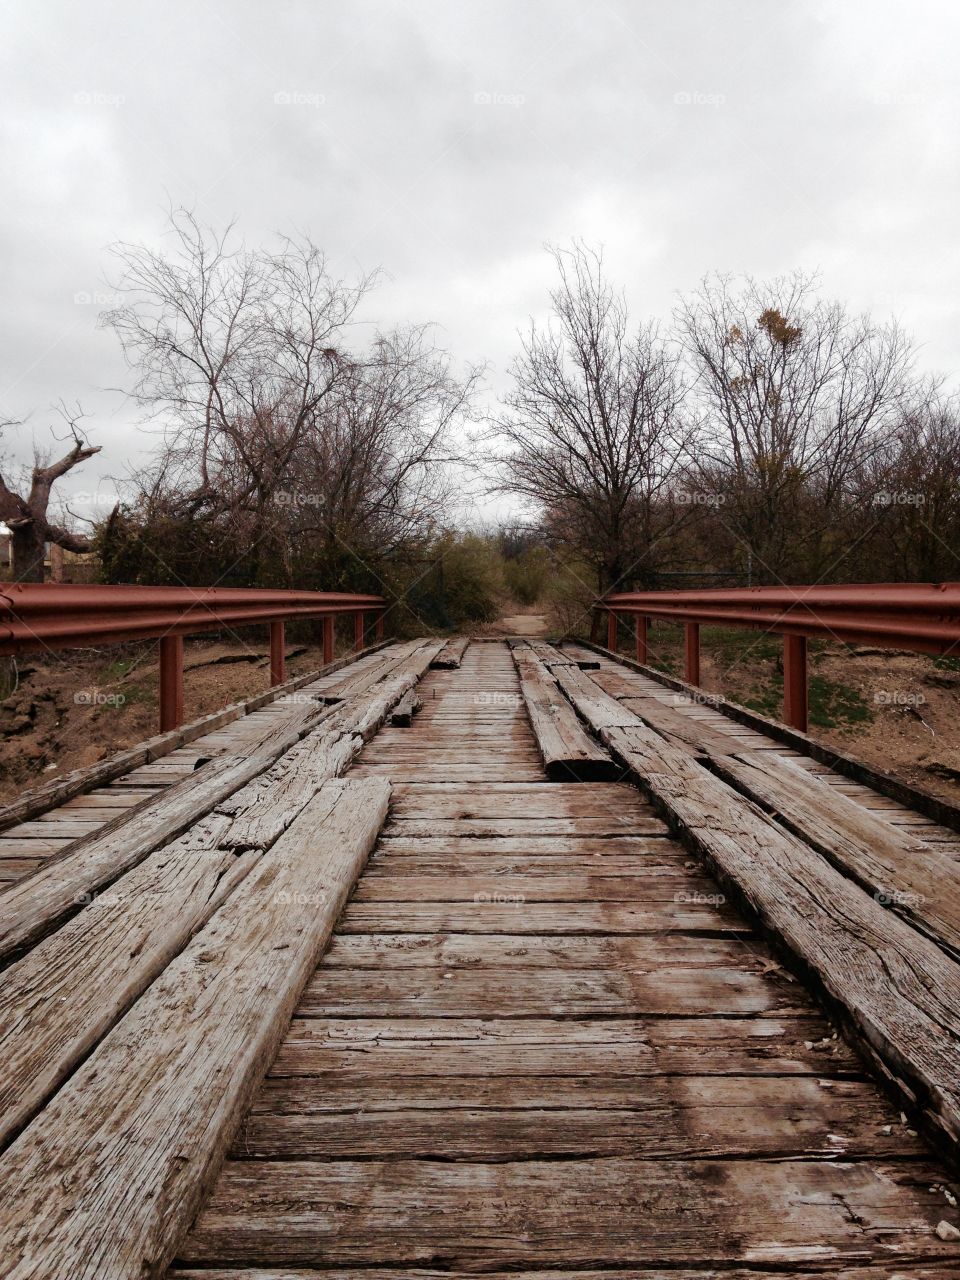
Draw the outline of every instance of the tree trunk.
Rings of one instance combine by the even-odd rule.
[[[42,583],[44,579],[44,538],[35,521],[12,529],[11,545],[12,553],[12,579],[16,582]]]

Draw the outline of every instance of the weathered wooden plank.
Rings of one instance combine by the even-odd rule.
[[[498,897],[526,904],[553,902],[639,904],[648,907],[654,904],[684,903],[689,901],[722,902],[726,899],[712,880],[681,869],[679,873],[647,877],[555,873],[488,875],[484,874],[442,875],[392,875],[386,868],[365,878],[353,898],[354,903],[456,903],[496,901]]]
[[[556,681],[532,648],[527,650],[514,649],[513,654],[520,679],[521,692],[547,776],[560,780],[602,780],[618,777],[619,768],[604,748],[585,732],[570,704],[560,691]]]
[[[571,784],[555,783],[544,789],[536,785],[516,787],[510,784],[458,785],[450,787],[439,784],[426,788],[400,787],[391,810],[396,820],[494,819],[498,820],[572,817],[614,820],[623,828],[634,818],[641,820],[651,815],[651,809],[632,786],[612,784],[587,787]]]
[[[162,1275],[213,1177],[253,1092],[274,1055],[303,986],[315,965],[385,816],[390,788],[382,780],[329,781],[288,831],[100,1045],[0,1160],[0,1183],[7,1208],[0,1224],[0,1255],[11,1260],[10,1280],[44,1275],[90,1280]],[[123,1229],[102,1230],[105,1219]]]
[[[955,1216],[939,1192],[929,1189],[937,1174],[920,1164],[878,1166],[830,1161],[764,1161],[758,1168],[744,1161],[611,1160],[522,1161],[502,1164],[415,1161],[383,1162],[231,1161],[184,1246],[182,1257],[192,1263],[251,1259],[274,1264],[311,1264],[321,1255],[327,1265],[374,1260],[398,1264],[427,1262],[441,1256],[452,1266],[644,1263],[729,1266],[749,1258],[754,1265],[784,1260],[818,1266],[836,1262],[941,1260],[960,1265],[960,1246],[937,1238],[936,1221]],[[696,1228],[691,1231],[690,1206],[696,1205]]]
[[[362,738],[347,734],[333,733],[321,728],[306,737],[244,788],[232,795],[217,808],[219,812],[230,815],[232,820],[223,842],[225,847],[236,849],[268,847],[291,823],[318,791],[326,779],[340,776],[363,746]]]
[[[145,858],[149,853],[181,835],[191,825],[211,811],[215,805],[256,776],[273,758],[255,753],[244,759],[220,756],[163,793],[116,830],[100,831],[67,847],[27,879],[0,893],[0,958],[8,958],[31,946],[97,893]]]
[[[0,1059],[5,1064],[0,1084],[0,1147],[22,1128],[57,1086],[209,918],[254,864],[253,856],[240,858],[220,844],[229,824],[228,818],[212,815],[195,825],[187,834],[152,855],[102,894],[93,895],[83,911],[0,974]]]
[[[43,837],[25,838],[0,837],[0,857],[11,857],[46,858],[60,851],[72,843],[72,837],[63,837],[49,838],[44,835]]]
[[[312,1076],[353,1072],[380,1075],[477,1076],[485,1077],[527,1075],[584,1077],[590,1075],[660,1076],[666,1074],[767,1076],[772,1075],[862,1076],[862,1063],[823,1017],[779,1017],[767,1016],[741,1018],[561,1019],[438,1019],[425,1016],[387,1019],[295,1019],[269,1074],[274,1077]]]
[[[674,823],[782,944],[842,1010],[877,1064],[924,1114],[930,1126],[955,1144],[960,1137],[960,1066],[955,1048],[960,1037],[960,968],[934,944],[887,910],[814,851],[682,751],[644,726],[601,730],[606,743],[633,768],[645,789],[665,808]]]
[[[775,1013],[780,1017],[808,1013],[807,996],[788,984],[773,984],[758,975],[735,968],[662,968],[656,975],[621,971],[520,969],[492,965],[482,970],[377,969],[320,971],[308,983],[297,1011],[301,1017],[405,1017],[414,1012],[437,1018],[511,1017],[717,1016]]]
[[[632,858],[639,864],[649,862],[655,865],[673,858],[694,867],[694,859],[678,842],[662,833],[648,834],[629,832],[614,836],[542,835],[471,837],[454,832],[407,838],[397,831],[378,847],[377,857],[434,859],[446,856],[453,858],[461,856],[546,857],[577,857],[587,871],[611,858]]]
[[[654,973],[665,967],[737,967],[748,972],[771,972],[769,957],[748,940],[722,937],[710,938],[684,934],[625,936],[569,936],[437,934],[344,934],[337,931],[323,959],[323,970],[424,968],[447,972],[463,967],[479,970],[492,966],[525,969],[578,969],[627,970],[643,974]]]
[[[470,642],[469,637],[457,637],[445,643],[430,665],[436,669],[455,669],[461,666],[462,660]]]
[[[146,860],[0,977],[0,997],[9,1016],[0,1022],[0,1055],[5,1055],[11,1068],[0,1098],[7,1111],[0,1125],[0,1143],[16,1130],[201,926],[253,863],[235,854],[268,848],[294,821],[327,780],[341,772],[363,744],[361,738],[329,732],[323,722],[272,767],[220,804],[218,816]]]
[[[860,805],[786,760],[766,752],[730,758],[716,764],[718,774],[779,820],[786,827],[824,855],[840,871],[856,880],[870,895],[949,950],[956,959],[960,954],[960,870],[953,858],[915,836],[910,826],[899,828],[870,814]]]
[[[535,1158],[636,1156],[646,1158],[824,1158],[919,1159],[925,1155],[923,1144],[908,1132],[871,1083],[803,1077],[692,1077],[491,1078],[375,1077],[364,1085],[351,1076],[348,1091],[300,1078],[268,1080],[239,1131],[231,1154],[234,1159],[328,1159],[332,1153],[350,1153],[350,1157],[502,1161]]]
[[[349,655],[322,669],[295,677],[261,694],[199,717],[175,730],[154,736],[128,750],[116,754],[105,760],[60,775],[30,790],[13,802],[0,808],[0,830],[6,829],[115,779],[148,762],[158,759],[183,744],[202,738],[209,740],[217,729],[242,719],[257,708],[283,697],[289,692],[312,682],[322,673],[330,673],[362,659]]]
[[[493,887],[484,899],[460,903],[406,902],[401,909],[394,903],[351,902],[339,927],[345,932],[450,932],[537,935],[561,934],[608,935],[658,933],[677,931],[741,935],[753,934],[753,928],[731,907],[711,901],[697,901],[692,893],[690,902],[660,902],[648,907],[606,902],[526,902],[507,888]]]
[[[554,677],[580,715],[596,734],[602,728],[630,725],[637,719],[634,714],[621,706],[617,700],[604,692],[591,676],[575,667],[559,665],[552,669]]]
[[[484,877],[488,886],[490,879],[519,875],[530,877],[628,877],[637,882],[633,888],[642,894],[646,884],[661,880],[671,883],[674,890],[691,886],[691,873],[678,846],[650,837],[651,851],[662,850],[664,855],[658,860],[651,855],[641,860],[634,856],[619,857],[615,855],[570,857],[559,855],[534,856],[528,853],[519,856],[501,857],[496,849],[483,853],[469,850],[458,855],[432,853],[429,847],[422,854],[414,857],[393,855],[392,842],[372,856],[363,884],[408,879],[434,881],[439,878]],[[389,891],[400,887],[394,884]]]
[[[652,813],[639,815],[631,813],[623,817],[611,812],[608,816],[508,818],[391,818],[383,838],[401,837],[405,838],[496,837],[535,837],[561,836],[612,837],[641,834],[662,836],[668,833],[666,824]]]
[[[619,699],[623,707],[635,713],[646,723],[655,729],[671,742],[700,754],[708,751],[715,756],[730,754],[743,749],[743,741],[733,733],[727,733],[700,718],[676,709],[653,697],[624,696]],[[593,678],[602,684],[601,676],[598,672]]]
[[[115,823],[64,850],[54,863],[35,872],[26,882],[8,887],[0,895],[0,957],[15,954],[51,930],[81,902],[137,864],[148,853],[180,835],[188,826],[263,773],[316,724],[327,734],[331,769],[342,769],[365,740],[375,733],[398,698],[421,677],[438,646],[420,642],[391,662],[389,674],[365,691],[328,710],[301,693],[275,702],[273,718],[257,712],[246,724],[246,753],[241,760],[225,752],[142,806],[119,814]],[[290,783],[302,802],[315,790],[315,777],[311,773]],[[290,805],[278,805],[278,820],[271,823],[276,834]],[[250,845],[270,838],[260,829],[249,834]]]
[[[422,704],[419,695],[413,690],[409,690],[400,700],[395,707],[390,719],[391,725],[398,727],[409,727],[413,718],[421,708]]]

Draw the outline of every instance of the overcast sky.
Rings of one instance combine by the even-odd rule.
[[[824,293],[904,322],[922,344],[922,363],[955,379],[960,363],[960,181],[958,177],[960,5],[917,0],[910,6],[879,0],[663,0],[647,3],[534,0],[360,1],[140,0],[7,0],[0,43],[2,194],[0,201],[0,415],[32,418],[18,440],[26,457],[30,431],[46,441],[56,400],[81,401],[102,456],[68,478],[67,493],[113,492],[103,477],[136,463],[151,440],[137,428],[138,410],[116,390],[130,383],[113,334],[97,328],[97,313],[108,304],[106,247],[118,239],[158,242],[168,204],[187,205],[215,225],[236,217],[249,244],[280,230],[307,229],[342,271],[385,267],[389,279],[366,305],[369,320],[436,321],[440,341],[464,361],[490,361],[489,394],[497,392],[526,318],[542,312],[551,275],[542,245],[579,236],[605,248],[607,267],[638,313],[668,317],[676,297],[711,269],[769,275],[799,267],[822,272]]]

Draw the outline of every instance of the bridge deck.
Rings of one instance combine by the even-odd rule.
[[[171,1280],[331,1280],[477,1273],[688,1280],[828,1274],[851,1280],[945,1280],[960,1273],[955,1204],[944,1166],[875,1084],[857,1053],[631,782],[547,782],[507,645],[475,642],[457,670],[430,671],[419,684],[423,707],[410,728],[381,728],[349,770],[349,779],[390,779],[391,811],[329,946],[298,998],[291,1024],[233,1139],[227,1159],[170,1271]],[[51,1275],[23,1254],[4,1269],[16,1277]],[[141,1274],[132,1268],[72,1269],[77,1276]],[[0,1161],[0,1175],[32,1133],[29,1125]],[[711,721],[710,728],[746,744],[745,730]],[[608,689],[620,670],[604,661],[597,676]]]
[[[469,650],[460,671],[430,674],[413,729],[385,729],[366,749],[354,773],[389,775],[395,786],[392,814],[325,958],[301,999],[293,1025],[236,1141],[213,1196],[181,1251],[184,1268],[389,1267],[495,1268],[724,1267],[747,1261],[793,1268],[924,1257],[944,1202],[928,1189],[942,1178],[803,990],[786,978],[767,949],[627,783],[558,784],[545,782],[506,647],[480,643]]]

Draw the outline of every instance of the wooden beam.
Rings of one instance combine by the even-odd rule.
[[[0,1257],[28,1259],[31,1275],[116,1280],[163,1276],[217,1172],[239,1122],[285,1034],[301,992],[329,940],[332,929],[374,843],[387,810],[390,785],[381,779],[329,782],[181,954],[169,966],[0,1161],[5,1212],[0,1229]],[[104,1195],[109,1187],[109,1220],[124,1227],[104,1231]]]

